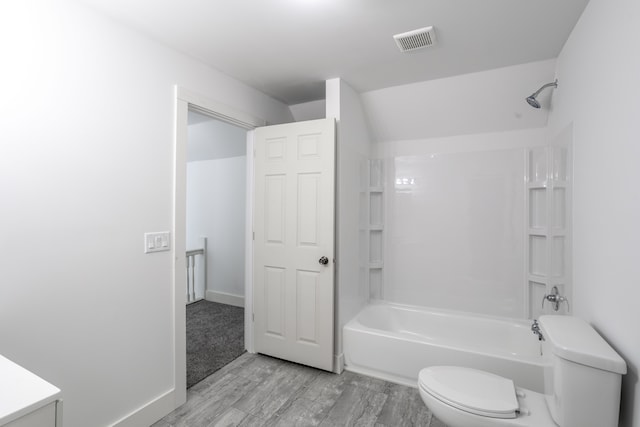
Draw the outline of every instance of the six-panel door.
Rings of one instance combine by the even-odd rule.
[[[254,309],[255,351],[265,354],[330,371],[333,364],[334,281],[334,261],[335,125],[333,118],[257,128],[255,134],[254,267]]]

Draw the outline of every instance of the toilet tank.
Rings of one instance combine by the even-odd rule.
[[[548,315],[539,317],[540,328],[544,337],[541,349],[550,362],[545,371],[544,385],[546,402],[553,419],[561,427],[617,427],[618,423],[621,383],[621,376],[626,373],[626,363],[598,333],[582,319],[571,316]]]

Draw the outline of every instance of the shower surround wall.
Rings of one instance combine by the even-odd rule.
[[[545,129],[524,130],[407,141],[397,141],[378,144],[377,151],[384,164],[384,279],[380,290],[371,289],[382,299],[397,303],[426,306],[514,318],[527,318],[529,303],[525,285],[527,263],[525,257],[525,237],[527,187],[525,182],[527,153],[533,147],[544,146],[546,139]]]
[[[531,311],[527,286],[526,230],[527,208],[526,166],[527,154],[533,148],[551,144],[546,128],[550,91],[541,94],[542,109],[530,108],[524,98],[543,84],[554,80],[555,60],[546,60],[497,69],[366,92],[362,98],[376,144],[373,157],[383,161],[382,216],[382,281],[371,280],[372,297],[392,302],[525,319]]]

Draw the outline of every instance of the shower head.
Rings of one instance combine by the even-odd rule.
[[[541,106],[539,102],[537,100],[534,95],[532,95],[528,97],[527,96],[526,100],[528,103],[530,105],[535,108],[540,108]]]
[[[558,84],[556,79],[554,82],[545,84],[535,92],[533,94],[526,98],[527,103],[533,107],[536,108],[541,108],[541,104],[539,102],[536,98],[540,93],[542,91],[546,88],[548,87],[552,87],[557,88]]]

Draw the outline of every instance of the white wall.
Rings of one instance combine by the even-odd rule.
[[[289,107],[293,116],[296,121],[301,121],[318,119],[325,118],[326,110],[326,100],[318,100],[299,104],[291,105]]]
[[[188,116],[189,120],[188,131],[187,162],[216,159],[219,158],[228,158],[242,156],[246,155],[246,138],[247,130],[219,120],[204,116],[195,112],[189,111]]]
[[[545,129],[536,129],[384,143],[376,145],[379,157],[384,159],[385,180],[384,245],[384,274],[383,299],[393,302],[442,308],[516,318],[526,318],[525,255],[525,148],[545,144]]]
[[[228,294],[243,298],[244,294],[245,231],[246,189],[246,156],[190,162],[187,165],[187,229],[186,240],[188,249],[200,248],[199,237],[207,237],[207,291]],[[243,148],[245,144],[241,141]]]
[[[366,207],[361,205],[360,200],[363,187],[362,176],[371,155],[371,141],[366,120],[359,96],[347,83],[339,79],[331,79],[326,82],[327,95],[326,100],[326,117],[335,117],[337,122],[337,186],[336,223],[337,232],[336,249],[336,302],[337,312],[335,336],[335,352],[339,358],[342,352],[342,326],[352,318],[369,300],[368,278],[368,269],[363,258],[363,248],[366,248],[366,234],[363,230],[362,218],[367,218]]]
[[[638,245],[640,241],[640,200],[637,186],[640,181],[640,146],[639,142],[640,128],[640,57],[637,53],[640,40],[637,29],[640,22],[640,3],[636,0],[591,0],[559,56],[557,64],[558,89],[553,92],[553,107],[549,124],[551,135],[555,136],[568,126],[573,125],[574,144],[573,245],[573,289],[575,314],[589,321],[627,361],[629,371],[623,379],[621,426],[640,427],[640,384],[637,377],[640,364],[640,341],[637,329],[640,319],[638,304],[640,300]],[[599,36],[594,38],[594,28]]]
[[[362,100],[370,124],[373,138],[377,141],[396,141],[483,133],[544,127],[547,122],[547,109],[533,109],[523,100],[543,84],[553,80],[555,65],[555,60],[547,60],[481,72],[399,86],[363,93]],[[548,102],[549,93],[545,92],[539,98],[544,105]]]
[[[0,101],[0,237],[0,352],[63,389],[64,397],[64,422],[66,427],[104,426],[113,423],[173,388],[173,301],[171,252],[143,255],[143,232],[171,230],[173,211],[174,84],[276,123],[292,121],[291,113],[284,105],[200,63],[168,49],[74,3],[65,1],[26,0],[0,3],[0,50],[3,64],[0,73],[4,88]]]

